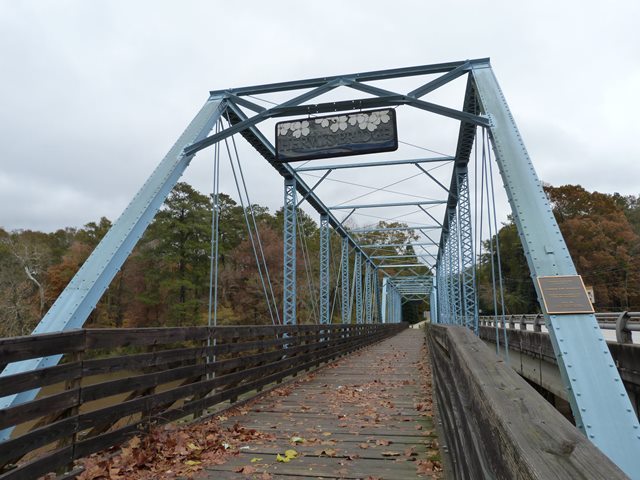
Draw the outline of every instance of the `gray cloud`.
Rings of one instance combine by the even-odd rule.
[[[368,70],[489,56],[542,179],[553,184],[580,183],[593,190],[639,193],[635,180],[640,176],[640,164],[634,143],[640,129],[636,113],[640,104],[637,86],[640,79],[640,48],[634,23],[640,16],[640,5],[632,0],[616,2],[616,8],[598,1],[486,2],[465,1],[442,3],[398,1],[390,11],[389,1],[268,2],[154,1],[0,1],[0,57],[3,63],[0,87],[0,227],[50,230],[66,226],[80,226],[103,215],[115,219],[188,123],[212,89]],[[276,208],[282,203],[281,181],[263,160],[244,149],[242,155],[250,171],[252,200]],[[210,152],[199,155],[185,177],[203,191],[210,190]],[[447,148],[435,135],[423,135],[416,125],[409,125],[400,133],[406,138],[415,138],[431,148]],[[384,173],[367,180],[376,186],[386,184]],[[324,192],[340,197],[342,190],[332,184]],[[223,190],[233,192],[232,179],[224,179]]]

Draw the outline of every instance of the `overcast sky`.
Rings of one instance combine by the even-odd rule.
[[[640,156],[634,144],[640,136],[640,45],[638,1],[425,1],[274,1],[0,0],[0,227],[51,230],[67,226],[79,227],[102,216],[115,220],[206,99],[208,90],[320,76],[489,56],[541,179],[552,184],[579,183],[591,190],[640,194]],[[252,200],[276,210],[282,202],[282,182],[272,174],[262,157],[248,158]],[[211,183],[208,159],[199,154],[185,178],[206,194]],[[367,178],[368,185],[381,186],[390,183],[383,176]],[[232,193],[232,178],[222,180],[222,190]],[[433,149],[437,142],[425,139],[423,144]]]

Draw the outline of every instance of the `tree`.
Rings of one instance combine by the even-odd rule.
[[[165,201],[149,229],[144,244],[145,259],[153,268],[149,270],[145,279],[148,285],[153,291],[152,295],[142,295],[145,300],[165,304],[167,317],[164,321],[169,325],[196,325],[202,323],[202,306],[208,278],[210,249],[212,204],[210,198],[201,194],[184,182],[179,182],[174,188]]]

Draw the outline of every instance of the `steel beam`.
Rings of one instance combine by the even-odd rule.
[[[446,204],[446,201],[417,201],[415,202],[396,202],[371,204],[351,205],[341,205],[333,206],[329,207],[330,210],[351,209],[361,209],[376,208],[399,207],[408,206],[431,205],[437,205]]]
[[[330,227],[327,214],[320,216],[320,277],[319,286],[320,290],[319,299],[320,323],[325,324],[331,323],[329,309],[330,294],[329,289],[329,269],[330,247]]]
[[[363,302],[362,279],[362,258],[361,254],[357,253],[355,255],[354,269],[355,289],[355,302],[356,324],[363,324]]]
[[[430,225],[417,225],[419,226],[393,227],[375,228],[371,228],[357,229],[351,231],[355,234],[362,233],[369,233],[391,231],[400,231],[423,230],[439,230],[442,226]]]
[[[346,237],[342,237],[341,256],[341,287],[342,323],[348,323],[350,320],[350,301],[349,276],[349,242]]]
[[[418,165],[422,163],[443,162],[453,161],[456,158],[447,156],[442,157],[409,159],[403,160],[392,160],[377,162],[349,163],[325,165],[319,165],[296,168],[295,172],[306,172],[324,170],[332,170],[358,168],[377,167],[394,166],[408,164]]]
[[[593,314],[548,315],[543,302],[539,301],[550,336],[561,375],[568,392],[576,425],[629,476],[640,479],[640,425],[611,355]],[[482,109],[492,120],[490,131],[493,148],[514,218],[539,298],[543,298],[535,278],[542,276],[575,275],[576,270],[564,240],[554,217],[551,206],[539,180],[502,92],[492,70],[488,63],[472,70]]]
[[[426,75],[449,72],[461,66],[467,66],[468,69],[477,64],[482,65],[488,62],[488,58],[482,58],[469,60],[400,68],[377,71],[363,72],[316,78],[244,87],[212,91],[211,94],[226,95],[224,94],[245,95],[256,95],[301,89],[314,88],[333,80],[338,80],[346,78],[360,82],[370,81],[374,81],[412,76]]]
[[[372,323],[372,299],[371,276],[371,263],[366,261],[365,270],[365,274],[364,281],[365,279],[364,297],[365,323],[370,324]]]
[[[473,329],[477,336],[478,333],[478,312],[476,296],[475,261],[470,201],[467,166],[458,166],[456,168],[458,191],[458,213],[460,246],[462,311],[465,327]]]
[[[382,282],[381,303],[380,301],[381,315],[381,323],[388,323],[389,319],[388,309],[389,299],[389,281],[388,277],[383,277]]]
[[[284,270],[283,279],[283,321],[284,325],[293,325],[297,324],[296,308],[296,218],[296,181],[292,178],[285,178],[284,201],[284,254],[283,266]]]

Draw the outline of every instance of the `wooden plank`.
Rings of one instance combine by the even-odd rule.
[[[66,364],[58,365],[37,370],[1,377],[0,378],[0,392],[4,395],[8,395],[50,385],[68,380],[79,379],[82,374],[81,362],[73,362]]]
[[[197,358],[206,356],[206,350],[201,347],[195,347],[193,348],[186,348],[172,349],[161,351],[96,359],[91,359],[83,361],[83,376],[99,375],[127,370],[139,371],[146,368],[166,366],[167,364],[192,362]]]
[[[79,405],[80,392],[78,388],[45,397],[4,409],[0,409],[0,429],[14,426],[19,424],[45,415],[49,415]]]
[[[6,364],[18,361],[46,356],[80,351],[84,349],[84,330],[74,330],[69,332],[40,334],[27,336],[6,338],[0,339],[0,357],[2,364]]]
[[[482,471],[471,471],[471,478],[481,478],[486,469],[499,478],[554,479],[576,478],[605,479],[627,478],[618,468],[530,386],[466,328],[449,326],[429,326],[429,333],[440,401],[450,417],[444,429],[457,429],[450,433],[450,437],[460,437],[459,432],[466,432],[471,437],[463,451],[464,457],[453,458],[459,464],[474,455]],[[518,405],[517,409],[503,408],[504,405]]]
[[[73,418],[67,418],[62,420],[31,431],[18,437],[0,443],[0,467],[10,463],[14,463],[27,453],[71,435],[77,430],[77,419]]]
[[[135,390],[145,389],[167,383],[182,379],[189,378],[205,374],[205,364],[199,364],[190,366],[182,367],[141,375],[136,375],[121,379],[104,382],[83,387],[81,393],[81,402],[83,403],[118,394]]]
[[[209,332],[207,327],[190,327],[168,328],[144,328],[122,329],[86,329],[86,341],[87,349],[105,349],[121,347],[174,344],[185,341],[198,341],[208,338]]]
[[[32,480],[50,472],[54,472],[58,469],[69,465],[73,460],[73,446],[67,446],[21,465],[17,468],[0,475],[0,480]]]

